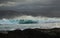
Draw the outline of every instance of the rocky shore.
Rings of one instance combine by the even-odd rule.
[[[7,31],[3,33],[4,32],[0,32],[0,38],[60,38],[60,28],[47,29],[37,29],[39,28],[32,29],[28,28],[30,29],[25,29],[23,30],[17,29],[13,31]]]

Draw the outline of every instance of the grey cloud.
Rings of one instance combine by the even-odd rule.
[[[0,18],[5,18],[6,17],[6,18],[9,18],[10,17],[12,18],[12,17],[20,16],[20,15],[32,15],[32,16],[47,16],[47,17],[60,17],[60,1],[59,0],[23,0],[23,1],[20,0],[13,0],[14,1],[10,0],[10,2],[19,2],[20,4],[16,6],[13,6],[13,7],[7,7],[7,6],[6,7],[3,7],[1,9],[5,9],[5,11],[3,10],[4,12],[2,12],[0,11],[0,13],[1,15],[0,15]],[[9,10],[9,13],[8,13],[8,10]],[[20,3],[22,2],[23,4]],[[14,10],[14,12],[12,12]],[[6,12],[5,14],[4,12]],[[3,2],[3,1],[2,1]],[[6,10],[7,10],[7,11]],[[12,10],[12,11],[11,10]]]
[[[29,2],[27,3],[31,2],[30,3],[36,2],[39,3],[37,2],[42,3],[50,4],[52,0],[0,0],[0,3],[9,2],[9,1],[12,2]]]
[[[60,0],[0,0],[0,3],[11,2],[17,2],[22,3],[20,2],[27,3],[34,3],[45,4],[60,4]]]

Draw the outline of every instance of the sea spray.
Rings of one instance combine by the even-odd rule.
[[[7,18],[0,19],[0,24],[33,24],[37,23],[35,24],[44,23],[60,23],[60,19],[58,18],[53,18],[43,17],[39,16],[41,17],[37,16],[38,17],[29,16],[25,16],[27,15],[23,16],[17,17],[13,19],[5,19]]]

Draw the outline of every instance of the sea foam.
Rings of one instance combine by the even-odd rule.
[[[19,16],[21,17],[17,17],[13,19],[5,19],[7,18],[0,19],[0,31],[5,31],[10,30],[8,31],[14,30],[20,28],[18,29],[24,30],[22,29],[32,28],[32,29],[36,28],[47,29],[56,28],[60,28],[60,18],[54,18],[44,17],[36,16],[38,17],[28,16]]]
[[[46,23],[60,23],[60,18],[51,18],[38,16],[37,17],[29,16],[25,16],[27,15],[23,16],[17,17],[13,19],[8,19],[4,18],[0,20],[0,24],[33,24]]]

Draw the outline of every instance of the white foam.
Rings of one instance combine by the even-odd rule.
[[[19,29],[23,30],[29,28],[35,29],[34,28],[46,29],[59,28],[60,28],[60,23],[41,23],[39,24],[1,24],[0,26],[0,30],[6,30],[4,31],[10,30],[11,31],[17,29]]]
[[[38,16],[34,17],[34,16],[22,15],[24,16],[20,16],[13,19],[8,19],[2,18],[4,19],[0,20],[0,24],[19,24],[20,19],[21,20],[25,20],[24,23],[26,20],[30,20],[37,21],[39,23],[60,23],[60,18],[54,18],[44,17]]]

